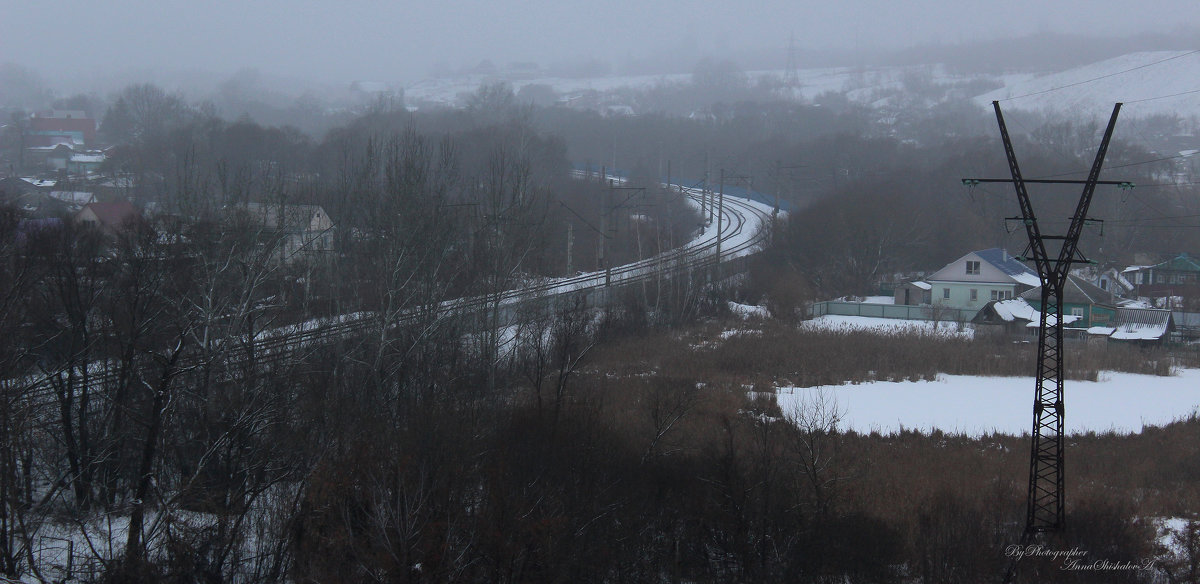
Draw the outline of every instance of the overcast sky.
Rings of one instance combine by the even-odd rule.
[[[202,69],[221,74],[251,67],[265,73],[337,83],[364,80],[403,83],[423,78],[438,61],[456,69],[489,58],[499,66],[514,61],[534,61],[543,65],[591,57],[615,63],[665,52],[721,55],[724,51],[777,47],[782,52],[794,32],[800,50],[831,48],[866,50],[1013,36],[1042,31],[1124,35],[1178,25],[1200,23],[1200,3],[1196,0],[1142,0],[1134,3],[1109,0],[825,0],[746,0],[739,2],[668,0],[613,0],[589,3],[572,0],[435,0],[424,2],[367,0],[56,0],[0,0],[0,59],[35,69],[48,79],[153,69]]]

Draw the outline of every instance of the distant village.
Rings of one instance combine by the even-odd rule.
[[[147,228],[163,233],[172,231],[182,223],[197,218],[186,218],[166,209],[157,201],[137,200],[139,177],[111,171],[106,163],[118,153],[121,145],[102,145],[97,142],[97,121],[80,110],[52,110],[32,114],[23,130],[19,159],[0,171],[0,204],[17,210],[20,215],[16,231],[18,240],[27,240],[34,232],[59,227],[68,221],[77,226],[92,227],[109,236],[116,236],[134,229]],[[333,222],[323,208],[317,205],[250,203],[222,210],[221,220],[246,220],[280,240],[274,255],[279,262],[291,263],[327,257],[333,248]]]
[[[977,332],[1015,336],[1036,336],[1041,321],[1042,299],[1041,282],[1036,272],[1019,258],[1000,248],[972,251],[932,273],[899,275],[893,281],[881,283],[881,296],[849,298],[814,303],[811,316],[840,315],[974,324]],[[1088,266],[1074,270],[1068,277],[1062,296],[1064,338],[1077,340],[1129,342],[1144,344],[1200,340],[1200,259],[1183,252],[1172,257],[1145,258],[1146,262],[1127,266]]]

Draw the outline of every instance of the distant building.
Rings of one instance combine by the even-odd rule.
[[[1112,300],[1112,294],[1078,277],[1070,275],[1065,282],[1060,299],[1061,311],[1064,316],[1078,317],[1073,326],[1077,328],[1087,328],[1097,325],[1109,325],[1115,320],[1117,307]],[[1038,286],[1019,295],[1038,311],[1042,311],[1041,300],[1042,288]]]
[[[77,212],[87,205],[96,202],[96,198],[92,192],[80,191],[50,191],[47,196],[61,203],[71,212]]]
[[[91,145],[95,143],[96,139],[97,124],[95,120],[87,117],[86,112],[75,110],[54,110],[36,114],[30,118],[28,126],[25,131],[26,147],[51,147],[58,144]]]
[[[85,205],[81,211],[74,216],[74,223],[84,225],[91,225],[110,235],[123,233],[138,226],[143,220],[140,211],[131,203],[127,201],[114,201],[112,202],[96,202]]]
[[[1189,299],[1193,305],[1188,308],[1200,308],[1197,304],[1200,299],[1200,260],[1184,252],[1170,259],[1152,265],[1132,266],[1123,271],[1122,275],[1134,286],[1137,296],[1153,298],[1167,298],[1174,304],[1179,303],[1188,304]]]
[[[1037,274],[1002,248],[993,248],[969,253],[942,268],[924,280],[931,287],[931,305],[953,308],[978,310],[989,302],[1013,298],[1041,283]]]
[[[327,257],[333,250],[333,235],[334,225],[331,219],[320,205],[296,205],[265,203],[249,203],[229,210],[235,216],[240,215],[249,220],[252,225],[256,225],[280,238],[277,256],[279,260],[285,263]]]

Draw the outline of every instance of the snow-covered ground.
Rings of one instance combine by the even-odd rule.
[[[990,107],[992,100],[1001,100],[1004,109],[1020,109],[1064,113],[1079,113],[1093,117],[1107,116],[1116,102],[1123,102],[1122,116],[1140,117],[1158,114],[1192,116],[1200,114],[1200,85],[1195,81],[1200,75],[1200,51],[1161,51],[1133,53],[1056,73],[1037,76],[1028,74],[1003,77],[1004,87],[974,98],[979,105]]]
[[[729,308],[732,313],[737,315],[744,319],[754,318],[765,319],[770,317],[770,311],[765,307],[761,306],[741,304],[732,301],[727,303]]]
[[[961,327],[955,322],[945,321],[940,322],[872,317],[836,315],[823,315],[804,322],[801,327],[808,330],[855,331],[867,331],[880,334],[893,335],[925,334],[966,339],[972,339],[974,335],[973,325],[966,324]]]
[[[873,382],[864,384],[805,388],[781,388],[778,393],[779,406],[785,411],[821,396],[834,399],[845,414],[842,428],[862,432],[894,433],[903,428],[928,431],[932,428],[975,435],[994,432],[1013,434],[1029,433],[1032,425],[1032,406],[1035,385],[1033,377],[990,377],[939,375],[936,381],[904,382]],[[1104,371],[1097,382],[1069,381],[1064,383],[1065,426],[1069,434],[1093,431],[1140,432],[1145,425],[1162,425],[1193,414],[1200,405],[1200,369],[1183,369],[1171,378]]]
[[[1160,51],[1132,53],[1059,72],[1043,73],[1022,72],[992,76],[951,74],[941,65],[894,67],[842,67],[798,70],[798,85],[791,90],[792,98],[809,101],[826,92],[843,94],[852,101],[883,106],[889,100],[880,98],[903,88],[907,77],[925,77],[931,84],[945,86],[972,80],[989,79],[1001,84],[1001,88],[975,97],[974,102],[988,108],[993,100],[1003,100],[1005,108],[1084,115],[1093,118],[1106,117],[1115,102],[1124,102],[1123,117],[1141,117],[1159,114],[1190,116],[1200,115],[1200,86],[1194,82],[1200,75],[1200,51]],[[559,96],[588,91],[608,93],[624,90],[644,90],[659,85],[688,83],[692,76],[688,74],[665,75],[611,76],[588,78],[539,77],[507,78],[494,75],[472,75],[421,81],[405,88],[405,97],[414,103],[432,103],[461,107],[469,96],[483,83],[508,81],[516,92],[527,84],[549,85]],[[751,83],[764,76],[782,79],[786,72],[779,70],[747,71]]]

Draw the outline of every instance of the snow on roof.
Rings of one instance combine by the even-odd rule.
[[[1040,286],[1041,284],[1040,278],[1036,275],[1027,273],[1025,274],[1020,274],[1012,275],[1013,279],[1024,285],[1031,286]]]
[[[1075,315],[1063,315],[1063,324],[1068,325],[1081,319],[1083,316]],[[1036,328],[1040,326],[1040,313],[1038,313],[1037,320],[1031,321],[1025,326],[1032,328]],[[1057,323],[1055,315],[1048,315],[1046,319],[1048,325],[1052,326]]]
[[[1028,320],[1036,322],[1040,320],[1039,313],[1021,297],[992,303],[993,309],[1000,318],[1006,322],[1011,322],[1016,319]]]
[[[1034,309],[1023,297],[994,302],[991,307],[997,316],[1006,322],[1012,322],[1016,320],[1027,320],[1029,327],[1040,327],[1041,313]],[[1064,315],[1063,324],[1070,324],[1083,317],[1075,315]],[[1054,315],[1048,315],[1047,323],[1053,325],[1055,321]]]
[[[920,281],[911,282],[912,285],[923,290],[932,290],[932,285],[926,282]]]
[[[1110,335],[1109,338],[1119,340],[1156,340],[1161,339],[1166,332],[1166,327],[1156,327],[1128,325],[1122,327],[1118,330]]]
[[[1153,308],[1152,304],[1140,299],[1127,299],[1118,301],[1118,306],[1128,308]]]
[[[105,161],[106,157],[102,154],[97,155],[87,154],[76,154],[71,156],[71,161],[79,163],[101,163]]]
[[[1114,340],[1159,340],[1167,333],[1170,327],[1172,316],[1170,311],[1147,308],[1135,308],[1119,307],[1112,327],[1104,327],[1098,326],[1088,329],[1089,334],[1105,335]]]
[[[84,205],[96,201],[92,192],[72,191],[52,191],[47,195],[54,199],[73,204]]]

